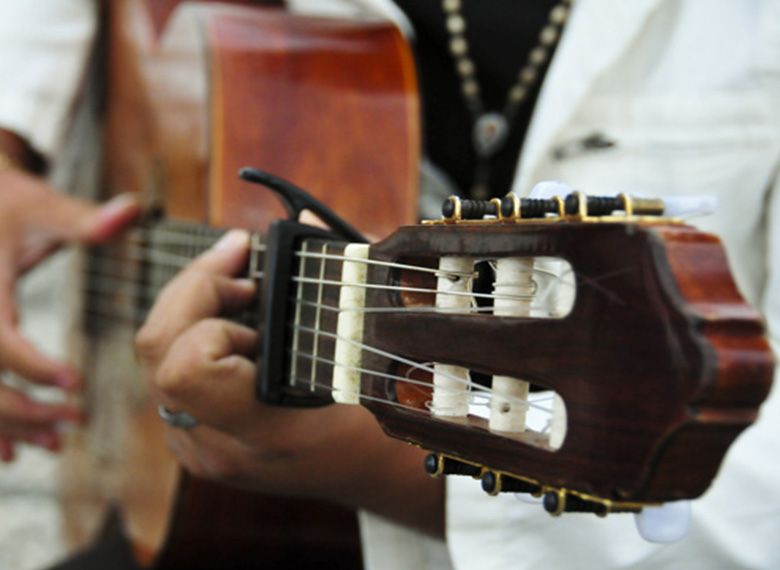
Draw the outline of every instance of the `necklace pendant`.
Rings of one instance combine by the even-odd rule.
[[[478,155],[483,158],[487,158],[493,155],[502,148],[507,138],[509,130],[509,125],[504,115],[494,112],[489,112],[478,117],[474,124],[473,131],[473,144]]]

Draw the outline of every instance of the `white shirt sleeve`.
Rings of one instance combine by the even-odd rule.
[[[48,158],[58,151],[66,129],[68,117],[80,88],[96,27],[96,8],[94,0],[12,0],[3,3],[3,10],[0,19],[0,127],[17,133],[24,138],[38,151]]]

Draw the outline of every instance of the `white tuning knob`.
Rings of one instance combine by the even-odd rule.
[[[635,522],[639,533],[647,542],[664,543],[670,543],[678,541],[686,536],[690,525],[691,513],[690,501],[676,501],[667,503],[657,507],[646,507],[639,513],[635,515]]]
[[[687,218],[703,216],[712,214],[718,209],[718,199],[716,196],[702,195],[700,196],[689,196],[667,197],[663,197],[664,207],[664,215],[670,217]]]

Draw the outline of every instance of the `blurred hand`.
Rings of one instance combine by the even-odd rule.
[[[254,398],[258,336],[254,330],[221,318],[247,306],[257,293],[252,281],[235,277],[246,265],[250,237],[243,231],[228,232],[217,245],[196,260],[163,289],[136,340],[136,351],[146,378],[156,399],[172,412],[185,411],[198,419],[199,425],[189,430],[167,428],[169,448],[192,474],[263,492],[316,497],[352,506],[368,508],[396,520],[437,534],[443,531],[442,483],[425,475],[422,468],[423,451],[387,437],[369,413],[363,407],[336,405],[314,409],[291,409],[266,406]]]
[[[79,390],[82,381],[79,373],[72,366],[44,355],[20,333],[15,289],[18,278],[48,255],[66,243],[92,244],[104,241],[115,235],[136,218],[140,210],[136,200],[128,196],[120,196],[101,206],[96,205],[61,194],[37,177],[13,169],[0,171],[0,371],[11,371],[36,384],[54,386],[70,391]],[[35,401],[22,392],[0,383],[0,460],[11,461],[14,457],[14,442],[23,441],[54,450],[59,449],[60,441],[57,428],[63,422],[80,422],[83,416],[75,406],[64,404],[46,404]]]

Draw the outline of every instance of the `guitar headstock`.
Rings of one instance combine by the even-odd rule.
[[[277,362],[276,373],[261,376],[259,394],[270,403],[284,403],[284,394],[332,395],[335,401],[368,406],[388,434],[432,451],[425,468],[433,475],[455,473],[480,477],[487,492],[511,491],[544,494],[548,511],[637,511],[646,505],[697,497],[709,487],[731,442],[754,421],[771,384],[773,361],[760,315],[740,298],[719,239],[680,222],[658,217],[664,207],[658,201],[574,196],[566,199],[524,200],[513,198],[479,203],[450,199],[441,221],[402,228],[378,244],[337,244],[313,240],[287,246],[295,260],[284,278],[294,285],[283,302],[268,293],[264,304],[279,317],[277,325],[266,330],[265,361]]]
[[[730,274],[724,251],[717,238],[680,223],[639,218],[601,219],[582,217],[514,223],[488,222],[434,224],[402,228],[391,237],[371,247],[365,301],[363,371],[361,382],[366,404],[389,434],[433,451],[427,467],[432,474],[452,472],[482,477],[485,489],[549,493],[547,510],[635,510],[646,504],[698,497],[708,488],[732,440],[753,421],[771,383],[773,363],[760,316],[743,301]],[[409,267],[432,268],[433,272],[413,270]]]

